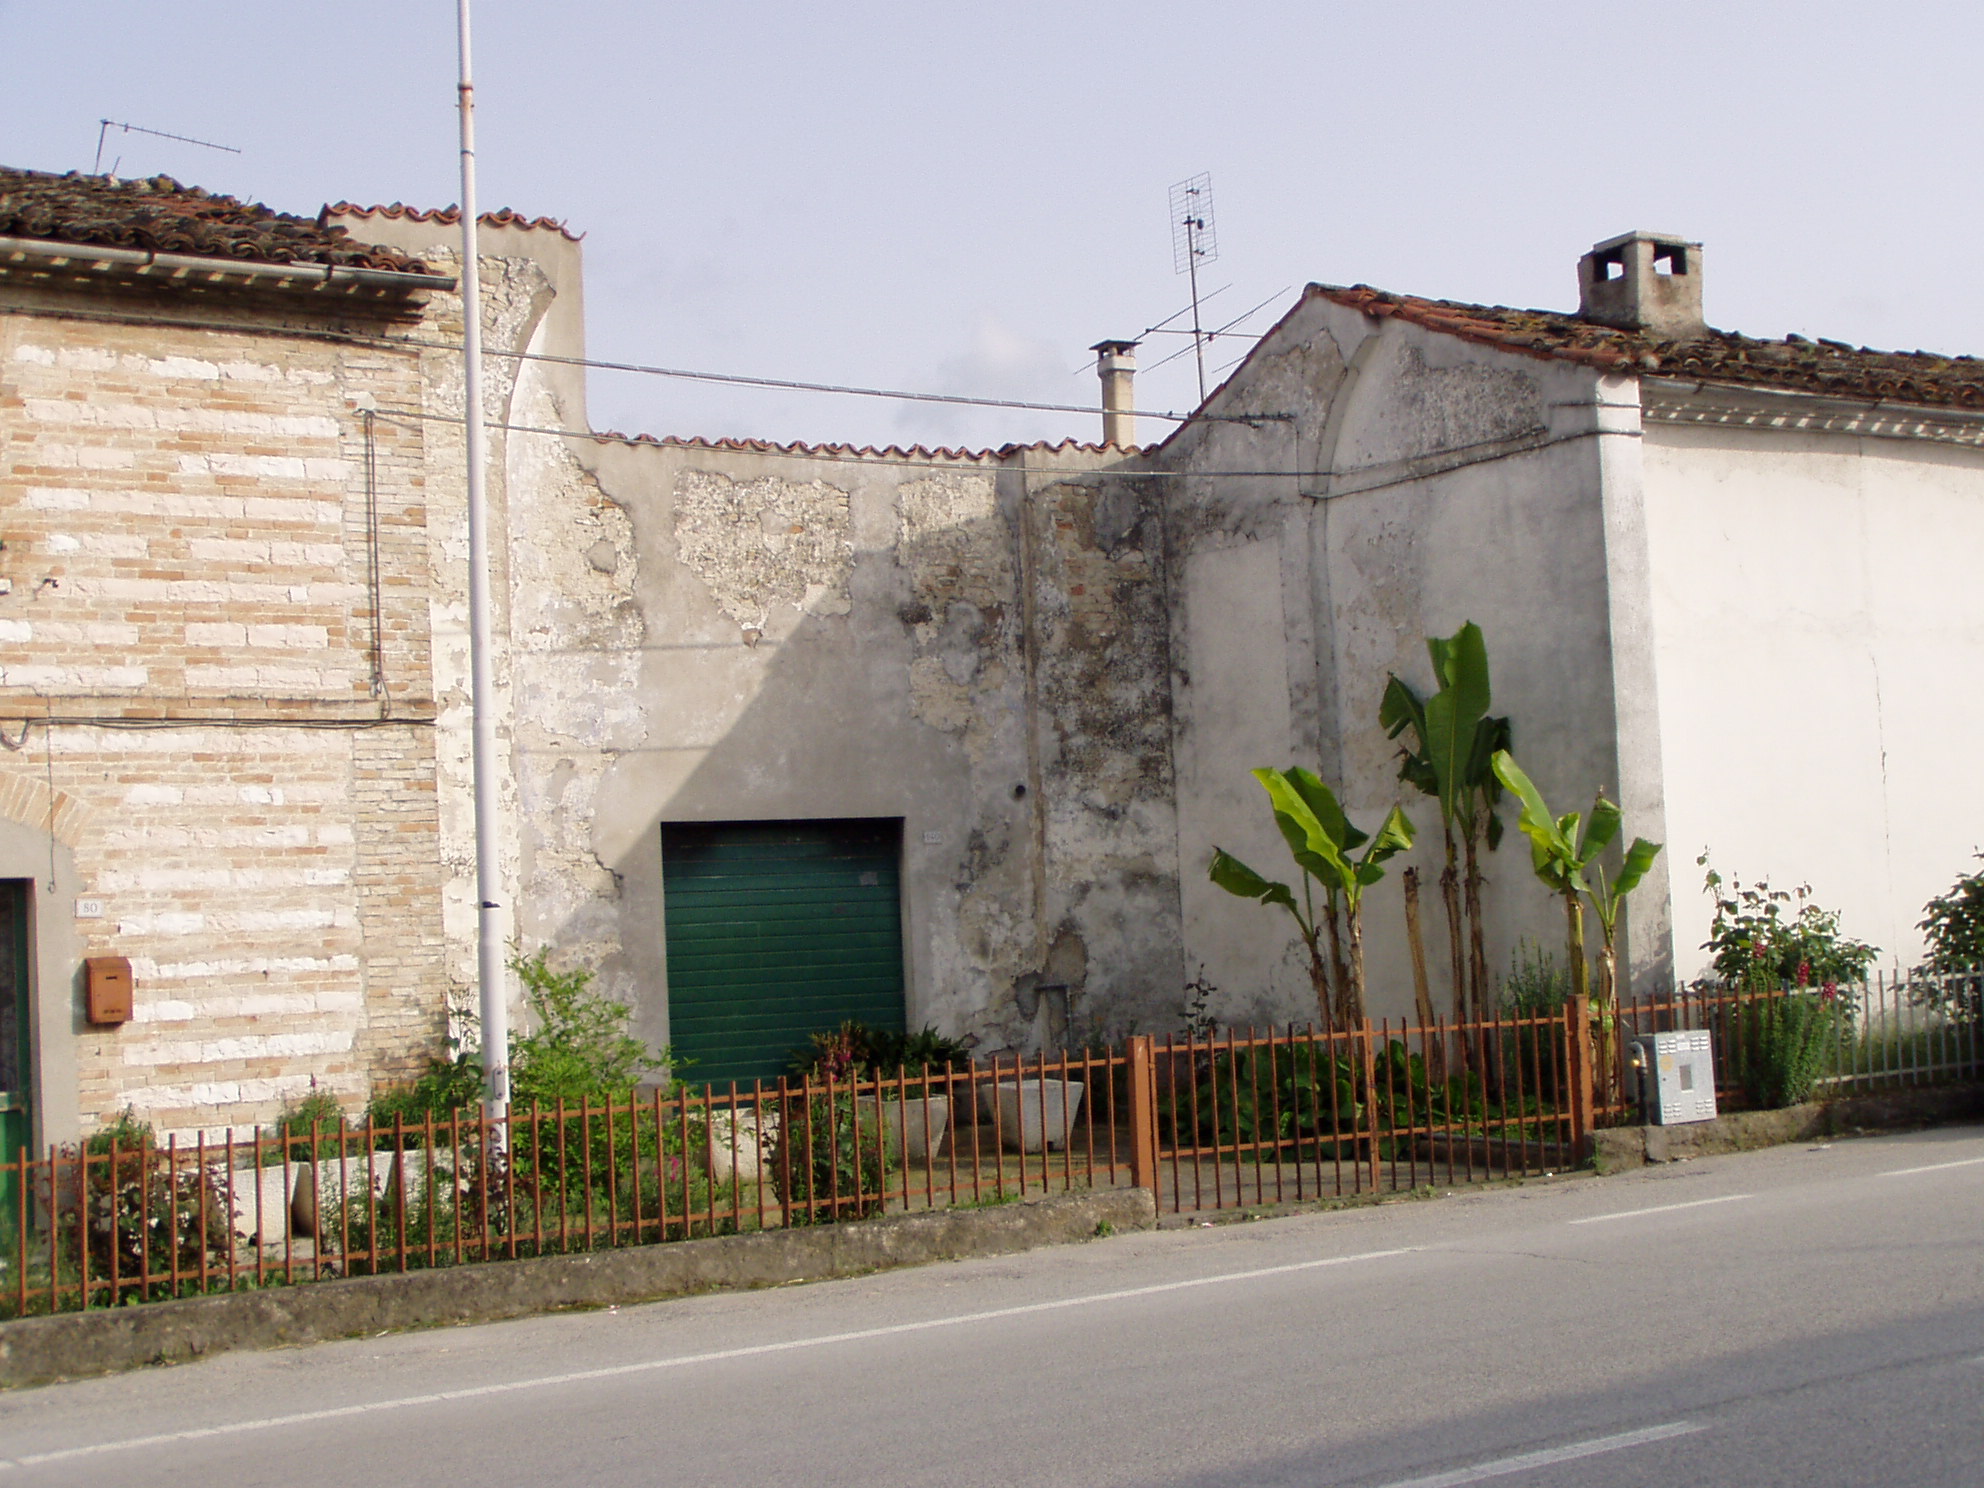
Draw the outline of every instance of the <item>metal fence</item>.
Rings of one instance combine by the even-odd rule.
[[[1583,1129],[1574,1090],[1587,1077],[1569,1009],[1461,1025],[1393,1026],[1389,1021],[1344,1032],[1289,1029],[1131,1043],[1132,1070],[1148,1058],[1154,1090],[1154,1182],[1160,1207],[1174,1213],[1405,1189],[1573,1167]]]
[[[130,1144],[113,1133],[0,1163],[0,1315],[23,1316],[223,1291],[640,1245],[1130,1184],[1150,1188],[1170,1214],[1403,1190],[1563,1170],[1582,1160],[1593,1126],[1640,1120],[1627,1045],[1640,1032],[1707,1028],[1715,1042],[1719,1102],[1729,1109],[1771,1103],[1772,1081],[1797,1062],[1821,1096],[1984,1077],[1983,976],[1823,990],[1629,999],[1607,1020],[1586,1002],[1473,1023],[1232,1031],[1129,1041],[1118,1049],[980,1062],[967,1069],[651,1092],[620,1100],[515,1110],[495,1121],[471,1111],[407,1122]]]
[[[472,1110],[410,1124],[328,1127],[209,1141],[121,1144],[113,1134],[0,1164],[0,1209],[8,1219],[0,1269],[0,1311],[17,1316],[313,1280],[550,1255],[870,1217],[886,1212],[1002,1203],[1034,1195],[1129,1182],[1127,1157],[1119,1153],[1122,1053],[1078,1053],[980,1063],[967,1070],[651,1092],[617,1101],[534,1107],[491,1120]]]
[[[1616,1036],[1597,1029],[1601,1067],[1610,1064],[1611,1076],[1596,1092],[1597,1124],[1631,1123],[1640,1119],[1630,1043],[1640,1034],[1701,1029],[1711,1033],[1718,1108],[1741,1110],[1782,1104],[1787,1095],[1818,1099],[1984,1079],[1984,972],[1941,976],[1878,976],[1865,983],[1738,992],[1719,988],[1692,988],[1667,997],[1627,999],[1619,1005]]]

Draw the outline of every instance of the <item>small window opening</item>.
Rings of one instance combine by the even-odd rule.
[[[1656,272],[1676,276],[1686,276],[1689,272],[1686,247],[1679,245],[1656,244],[1652,258]]]
[[[1678,1071],[1680,1089],[1685,1092],[1691,1092],[1695,1089],[1694,1078],[1694,1068],[1691,1063],[1680,1065]]]
[[[1598,257],[1595,263],[1598,279],[1602,282],[1617,281],[1625,276],[1624,250],[1615,250]]]

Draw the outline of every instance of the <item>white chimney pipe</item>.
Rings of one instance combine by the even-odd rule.
[[[1090,348],[1096,353],[1103,411],[1103,444],[1115,447],[1135,445],[1134,378],[1136,366],[1135,350],[1139,343],[1134,340],[1105,340]]]

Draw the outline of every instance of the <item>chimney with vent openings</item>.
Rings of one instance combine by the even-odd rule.
[[[1111,446],[1127,447],[1135,444],[1134,390],[1135,352],[1139,342],[1132,340],[1105,340],[1090,348],[1096,353],[1103,412],[1103,444]]]
[[[1702,314],[1702,244],[1672,236],[1637,230],[1598,244],[1579,261],[1580,316],[1593,322],[1669,340],[1686,340],[1706,334],[1707,327]]]

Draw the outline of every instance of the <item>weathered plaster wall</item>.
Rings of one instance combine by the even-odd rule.
[[[586,429],[583,373],[579,368],[512,355],[583,356],[583,275],[579,244],[555,228],[482,223],[478,231],[485,345],[486,492],[491,533],[492,649],[500,772],[498,842],[504,877],[500,900],[506,938],[524,950],[555,943],[570,957],[593,963],[619,949],[612,925],[585,907],[613,893],[613,880],[589,853],[585,828],[606,728],[628,724],[627,669],[595,666],[600,651],[627,641],[625,518],[599,493],[561,436],[520,432],[516,427]],[[467,584],[468,553],[460,356],[449,348],[461,335],[461,297],[444,293],[429,305],[415,406],[427,435],[430,491],[424,593],[434,636],[431,684],[437,707],[434,766],[449,999],[463,1007],[475,998],[477,941]],[[340,218],[356,237],[419,255],[441,273],[459,273],[459,227],[434,217],[366,213]]]
[[[1684,977],[1701,970],[1711,909],[1692,859],[1707,846],[1719,870],[1787,889],[1809,881],[1819,903],[1842,912],[1845,932],[1880,945],[1884,959],[1908,965],[1919,952],[1922,905],[1970,867],[1984,839],[1984,780],[1965,766],[1963,743],[1984,729],[1984,702],[1973,682],[1984,639],[1984,603],[1975,580],[1975,556],[1984,542],[1984,453],[1925,441],[1649,424],[1646,475],[1661,721],[1675,877],[1677,968]]]
[[[1280,913],[1227,896],[1203,877],[1215,844],[1277,878],[1293,871],[1250,768],[1305,762],[1336,784],[1353,819],[1369,828],[1399,796],[1395,746],[1377,725],[1379,699],[1391,671],[1429,691],[1424,639],[1476,620],[1488,636],[1497,711],[1513,715],[1518,753],[1557,809],[1584,808],[1600,786],[1633,810],[1632,829],[1657,837],[1658,795],[1615,748],[1620,701],[1643,685],[1614,666],[1615,606],[1631,617],[1645,605],[1608,582],[1608,564],[1630,543],[1636,509],[1607,510],[1600,461],[1636,462],[1637,405],[1586,371],[1479,350],[1466,343],[1311,300],[1292,314],[1211,406],[1218,413],[1296,414],[1293,424],[1200,424],[1156,458],[1209,474],[1179,483],[1171,519],[1181,869],[1186,959],[1223,990],[1216,1011],[1241,1022],[1311,1017],[1314,1005],[1299,944]],[[1557,945],[1562,918],[1534,882],[1521,844],[1486,857],[1489,967],[1499,972],[1522,935]],[[1412,993],[1395,859],[1391,876],[1366,905],[1371,1015],[1409,1014]],[[1417,828],[1435,1004],[1452,1006],[1437,881],[1441,859],[1438,809],[1427,797],[1402,798]],[[1646,894],[1634,971],[1658,976],[1666,946],[1657,885]],[[1300,478],[1220,478],[1211,472],[1300,469]]]
[[[636,1003],[653,1042],[667,1034],[659,830],[664,821],[862,817],[903,819],[909,1017],[997,1048],[1033,1048],[1128,1025],[1153,984],[1176,979],[1177,935],[1167,771],[1161,587],[1141,491],[1086,477],[1103,459],[1081,451],[1021,452],[1002,458],[868,459],[701,446],[600,444],[586,460],[632,525],[626,578],[639,630],[592,646],[598,666],[636,665],[629,702],[645,731],[612,740],[576,771],[604,769],[590,815],[593,859],[618,878],[618,895],[585,911],[612,920],[622,951],[602,962],[610,984]]]
[[[1092,476],[1113,457],[1071,449],[932,460],[509,433],[492,442],[491,521],[504,534],[495,575],[499,730],[509,760],[504,828],[517,873],[507,893],[518,943],[598,968],[602,989],[637,1006],[642,1033],[658,1045],[668,1033],[658,832],[663,821],[891,816],[904,818],[909,1015],[994,1048],[1030,1048],[1152,1021],[1149,999],[1176,1000],[1178,942],[1161,554],[1150,490]],[[434,496],[435,662],[443,849],[449,855],[449,972],[460,988],[473,980],[463,517],[452,488]],[[580,355],[578,247],[555,232],[483,228],[481,239],[491,347]],[[494,421],[547,429],[586,429],[583,379],[557,363],[495,361],[487,413]],[[451,266],[451,227],[368,216],[352,230]],[[437,352],[426,368],[426,410],[458,417],[461,393],[451,358]],[[436,469],[460,458],[452,427],[435,424]],[[434,327],[445,337],[456,302],[439,300]]]

